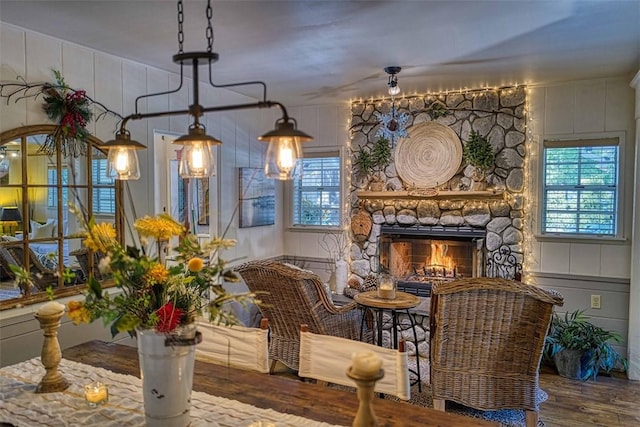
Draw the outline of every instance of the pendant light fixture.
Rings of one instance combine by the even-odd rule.
[[[384,71],[389,74],[388,85],[388,92],[391,97],[395,96],[400,94],[401,90],[398,84],[397,74],[401,71],[401,67],[397,66],[384,67]]]
[[[219,55],[212,51],[213,37],[211,0],[207,0],[206,13],[208,25],[206,31],[207,51],[183,52],[184,35],[183,30],[184,21],[183,0],[177,2],[178,35],[179,49],[177,54],[173,56],[173,61],[180,65],[180,84],[177,89],[169,91],[139,96],[135,102],[135,113],[124,118],[114,139],[102,145],[109,150],[107,176],[122,180],[138,179],[140,175],[137,150],[147,147],[133,140],[125,127],[129,120],[138,120],[159,117],[189,114],[194,119],[186,134],[176,139],[173,143],[183,146],[179,168],[180,175],[184,178],[206,178],[215,174],[215,161],[212,148],[222,142],[206,134],[205,126],[199,122],[204,113],[244,109],[279,107],[283,116],[276,121],[275,129],[257,138],[269,143],[265,168],[266,177],[282,180],[291,179],[299,170],[301,151],[300,143],[312,140],[312,137],[297,129],[297,122],[288,116],[287,110],[281,103],[267,100],[265,82],[257,81],[217,85],[212,82],[212,64],[218,60]],[[209,107],[203,107],[199,102],[199,66],[208,64],[209,84],[215,88],[224,88],[237,86],[258,85],[262,86],[262,100],[254,103]],[[193,92],[193,104],[186,110],[179,110],[145,113],[139,113],[138,103],[141,99],[178,92],[182,88],[184,77],[183,68],[189,64],[192,68]]]

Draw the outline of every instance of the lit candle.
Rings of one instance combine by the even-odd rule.
[[[380,282],[378,286],[378,297],[385,299],[395,299],[395,289],[393,279],[387,276],[380,279]]]
[[[59,303],[55,301],[49,301],[41,306],[37,311],[37,316],[48,316],[60,313],[60,312],[64,311],[65,307],[64,305]]]
[[[95,407],[104,403],[108,402],[108,390],[107,385],[98,382],[93,383],[89,384],[84,387],[85,391],[84,390],[85,399],[91,407]]]
[[[357,376],[370,377],[375,376],[379,372],[382,365],[382,359],[378,355],[371,351],[365,351],[352,354],[352,362],[351,373]]]

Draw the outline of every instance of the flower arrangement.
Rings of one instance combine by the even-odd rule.
[[[60,71],[53,70],[56,81],[55,85],[48,84],[43,86],[44,100],[43,108],[49,119],[57,123],[57,128],[52,134],[48,135],[40,150],[48,155],[53,155],[56,151],[56,141],[60,140],[61,150],[64,156],[69,155],[75,157],[86,154],[87,140],[89,133],[86,129],[86,125],[91,119],[93,114],[90,108],[91,101],[84,90],[73,90],[66,84]]]
[[[93,220],[85,221],[81,218],[86,234],[84,244],[90,249],[104,255],[99,264],[100,271],[111,276],[121,292],[113,297],[103,289],[98,281],[92,278],[88,281],[88,290],[84,301],[72,301],[67,304],[67,314],[75,324],[88,323],[100,318],[110,326],[112,336],[123,331],[133,335],[136,329],[153,329],[159,332],[170,333],[178,327],[193,323],[196,317],[207,311],[211,320],[227,324],[237,323],[234,314],[223,309],[226,303],[233,300],[244,304],[255,300],[252,293],[228,294],[219,283],[220,279],[237,283],[238,275],[226,268],[226,262],[219,257],[219,252],[234,245],[236,240],[216,238],[201,246],[195,236],[187,233],[183,226],[166,214],[153,217],[146,216],[135,221],[134,226],[141,240],[141,248],[130,246],[124,247],[118,243],[113,225],[106,223],[96,224]],[[166,267],[164,257],[168,241],[175,236],[180,236],[181,240],[176,249],[176,265]],[[157,248],[155,256],[151,256],[153,245]]]

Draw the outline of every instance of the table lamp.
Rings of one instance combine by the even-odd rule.
[[[3,233],[7,233],[13,235],[17,231],[18,227],[18,223],[22,221],[22,218],[17,206],[7,206],[2,208],[0,215],[0,222],[2,223],[2,227]]]

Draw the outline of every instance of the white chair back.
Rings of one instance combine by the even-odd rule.
[[[268,319],[262,319],[261,328],[252,328],[236,325],[232,326],[214,325],[205,320],[197,321],[198,329],[202,333],[203,339],[201,343],[196,346],[196,356],[199,360],[220,362],[226,365],[265,373],[269,373],[268,342]]]
[[[401,347],[401,350],[390,349],[358,341],[332,336],[316,334],[306,331],[303,324],[300,337],[299,377],[311,378],[332,383],[355,387],[355,382],[346,375],[346,370],[351,364],[353,354],[358,352],[371,351],[378,355],[383,361],[384,377],[376,382],[375,391],[381,393],[392,395],[404,400],[410,400],[410,389],[407,353]]]

